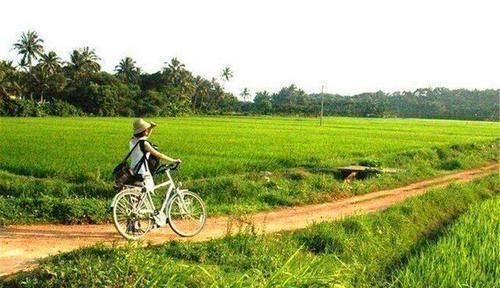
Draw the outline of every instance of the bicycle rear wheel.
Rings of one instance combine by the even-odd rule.
[[[141,238],[152,229],[154,224],[153,217],[153,212],[148,206],[145,200],[141,200],[141,192],[136,189],[131,189],[129,190],[125,190],[119,193],[116,197],[113,208],[113,219],[114,225],[118,232],[125,238],[129,240],[137,240]]]
[[[199,233],[205,224],[207,215],[205,205],[202,199],[195,193],[188,191],[184,191],[173,197],[167,208],[170,227],[179,235],[185,237],[190,237]]]

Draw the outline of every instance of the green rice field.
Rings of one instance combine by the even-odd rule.
[[[450,229],[446,230],[443,236],[435,243],[430,242],[425,249],[406,263],[402,269],[394,273],[394,286],[403,287],[496,287],[500,286],[500,208],[500,197],[496,198],[474,205],[464,215],[460,216]]]
[[[235,118],[211,117],[197,118],[152,118],[158,125],[151,139],[167,154],[185,161],[182,172],[185,177],[193,179],[265,170],[270,170],[303,166],[319,166],[332,167],[352,162],[367,157],[388,160],[396,153],[415,149],[436,147],[453,144],[476,143],[495,139],[500,136],[500,124],[489,122],[344,118],[327,118],[324,127],[319,127],[317,119],[305,118]],[[126,153],[131,135],[131,118],[1,118],[0,130],[5,131],[0,140],[0,153],[5,159],[1,161],[0,168],[17,174],[40,176],[56,176],[73,181],[80,181],[89,179],[110,178],[109,172]]]
[[[314,118],[244,117],[181,117],[149,119],[159,123],[150,140],[169,156],[183,160],[182,166],[174,175],[186,187],[200,194],[207,201],[210,215],[249,212],[277,207],[321,202],[380,189],[393,187],[456,170],[479,166],[497,159],[500,123],[494,122],[435,120],[346,118],[326,118],[323,127],[319,127],[319,120]],[[126,155],[133,119],[129,118],[0,118],[0,194],[0,223],[58,222],[63,223],[100,223],[110,221],[106,210],[113,195],[111,169]],[[402,169],[400,173],[345,183],[341,181],[335,167],[350,164],[380,165]]]

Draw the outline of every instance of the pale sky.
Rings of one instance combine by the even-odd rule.
[[[122,57],[131,56],[145,72],[155,72],[173,57],[177,57],[193,72],[208,78],[219,75],[224,66],[230,66],[236,75],[225,87],[237,95],[246,86],[253,92],[265,89],[273,92],[286,85],[294,83],[308,92],[319,92],[323,83],[327,92],[351,95],[356,93],[381,90],[389,91],[442,86],[453,88],[500,88],[500,1],[417,0],[413,1],[366,0],[334,1],[275,1],[271,0],[233,1],[212,0],[208,1],[112,1],[108,0],[66,1],[17,1],[5,1],[1,4],[0,31],[0,59],[17,59],[12,47],[22,32],[29,29],[36,30],[45,41],[46,50],[55,50],[65,61],[72,49],[87,46],[95,48],[104,70],[111,72]]]

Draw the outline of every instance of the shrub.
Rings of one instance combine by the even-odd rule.
[[[450,160],[448,160],[441,162],[441,164],[439,166],[440,169],[447,170],[454,170],[459,169],[463,167],[462,163],[458,160],[454,159]]]
[[[310,174],[309,172],[303,169],[297,168],[293,169],[292,169],[285,173],[285,176],[290,179],[293,180],[303,180],[309,178]]]
[[[314,226],[314,229],[307,229],[304,233],[298,234],[297,238],[306,248],[309,251],[317,254],[326,253],[342,253],[345,248],[345,242],[342,238],[342,231],[328,224],[319,224]]]
[[[56,99],[52,99],[48,102],[44,102],[42,103],[28,99],[9,99],[0,101],[0,115],[7,116],[33,117],[56,116],[80,116],[84,114],[81,110],[70,104],[64,101]]]
[[[83,111],[82,111],[78,108],[64,101],[56,99],[52,99],[50,104],[49,107],[49,114],[55,116],[79,116],[84,115]]]

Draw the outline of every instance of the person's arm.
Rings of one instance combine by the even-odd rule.
[[[180,162],[180,159],[174,159],[163,154],[158,151],[151,146],[149,142],[145,141],[144,144],[144,149],[152,155],[162,160],[173,162],[178,161]]]

